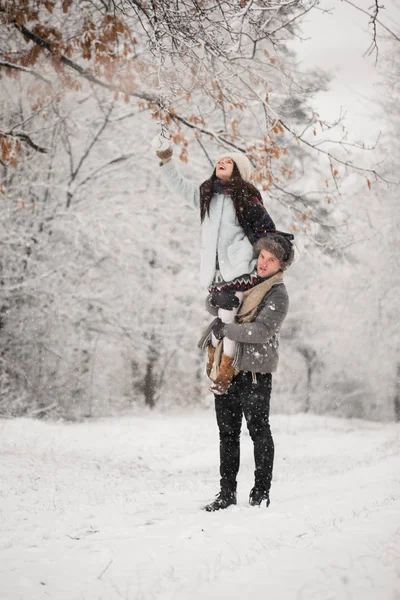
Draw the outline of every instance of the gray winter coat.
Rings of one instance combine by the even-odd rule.
[[[227,337],[237,342],[236,350],[233,365],[238,371],[250,371],[254,373],[271,373],[277,370],[279,355],[279,330],[287,314],[289,305],[289,297],[283,281],[275,283],[265,295],[259,307],[258,313],[252,322],[243,324],[233,323],[225,324],[225,332]],[[199,347],[204,349],[210,344],[211,334],[215,319],[207,328],[199,342]],[[218,316],[218,310],[210,305],[211,294],[206,298],[206,308],[211,315]]]

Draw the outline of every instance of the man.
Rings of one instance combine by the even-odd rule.
[[[259,240],[254,247],[257,257],[257,271],[259,283],[244,293],[244,299],[236,318],[236,322],[224,323],[218,318],[213,321],[204,334],[199,344],[203,349],[209,346],[212,334],[221,341],[225,336],[237,342],[236,350],[233,364],[237,373],[231,382],[222,380],[221,387],[215,396],[215,407],[220,439],[220,491],[214,501],[204,507],[205,511],[216,511],[236,504],[236,482],[240,461],[240,434],[243,413],[254,445],[255,475],[254,486],[250,492],[249,501],[252,506],[260,506],[264,501],[268,507],[270,503],[269,496],[273,471],[274,447],[269,421],[272,372],[276,371],[278,363],[279,330],[288,312],[289,299],[283,280],[283,271],[293,262],[294,252],[289,237],[278,233],[271,233]],[[206,306],[211,314],[216,315],[219,309],[230,307],[232,291],[209,294]],[[218,361],[218,348],[215,354]]]

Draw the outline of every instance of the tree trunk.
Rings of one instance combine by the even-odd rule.
[[[154,408],[155,404],[156,378],[154,374],[155,366],[155,358],[150,353],[146,367],[146,371],[144,381],[143,390],[144,394],[145,404],[151,408]]]
[[[397,372],[395,392],[394,401],[394,406],[395,420],[396,422],[400,422],[400,362],[397,366]]]
[[[305,414],[310,411],[311,405],[311,392],[313,372],[316,364],[316,354],[315,350],[309,347],[303,346],[298,348],[298,350],[305,360],[306,364],[307,379],[306,388],[306,395],[304,409]]]

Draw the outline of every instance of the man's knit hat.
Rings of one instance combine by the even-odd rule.
[[[256,242],[254,246],[254,251],[257,257],[262,250],[266,250],[275,256],[280,261],[281,269],[284,270],[288,268],[292,263],[294,259],[294,249],[290,239],[294,237],[290,234],[282,235],[279,233],[270,233]]]
[[[226,152],[220,156],[216,162],[217,166],[218,162],[224,158],[231,158],[235,163],[243,180],[249,181],[253,168],[250,161],[244,154],[237,152],[238,153],[232,152]]]

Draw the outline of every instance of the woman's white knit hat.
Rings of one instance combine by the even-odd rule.
[[[221,154],[216,163],[217,166],[218,162],[224,158],[231,158],[235,163],[243,180],[249,181],[253,168],[251,163],[247,157],[243,154],[238,152],[237,153],[233,152],[228,152]]]

